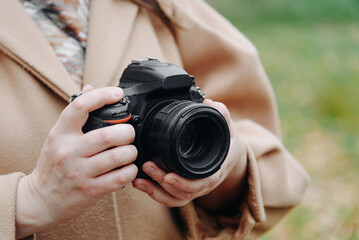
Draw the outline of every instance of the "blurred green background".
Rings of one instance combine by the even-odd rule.
[[[277,98],[283,131],[284,143],[311,175],[312,183],[303,200],[302,204],[291,212],[276,228],[263,236],[260,240],[289,239],[301,240],[316,239],[347,239],[351,240],[359,239],[359,44],[359,0],[306,0],[296,1],[274,0],[263,1],[259,0],[206,0],[248,37],[257,47],[264,66],[273,85]]]

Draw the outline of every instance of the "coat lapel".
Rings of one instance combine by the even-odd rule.
[[[84,74],[84,84],[90,84],[96,87],[102,87],[107,86],[114,82],[118,76],[116,76],[117,69],[120,65],[122,57],[138,12],[138,6],[131,1],[121,0],[91,0],[89,29],[86,53],[86,58]]]
[[[1,11],[0,16],[0,21],[3,25],[0,26],[0,50],[4,51],[11,58],[18,63],[46,85],[52,90],[65,100],[68,100],[71,95],[80,91],[79,87],[74,82],[71,77],[62,64],[58,59],[51,46],[43,35],[41,31],[32,20],[21,4],[18,0],[0,0],[0,7]]]
[[[51,46],[28,14],[18,0],[0,0],[0,23],[8,23],[10,24],[0,26],[0,50],[2,51],[27,70],[62,98],[67,101],[71,95],[80,91],[80,87],[76,85],[63,65],[58,59]],[[132,29],[138,10],[138,6],[131,1],[123,0],[91,0],[90,12],[89,30],[84,75],[84,84],[91,84],[96,87],[101,87],[109,85],[116,77],[116,71],[119,65]]]

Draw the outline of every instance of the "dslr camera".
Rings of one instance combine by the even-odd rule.
[[[138,155],[135,163],[139,171],[137,177],[149,178],[142,170],[142,165],[147,161],[151,160],[167,172],[174,172],[186,178],[195,179],[207,177],[219,170],[228,152],[230,141],[230,135],[228,126],[224,118],[217,110],[202,103],[204,99],[204,94],[195,84],[194,78],[181,68],[175,65],[161,62],[153,58],[145,60],[133,60],[124,71],[120,79],[119,87],[123,89],[124,93],[123,99],[115,104],[107,105],[90,113],[87,121],[82,130],[86,132],[115,124],[128,123],[134,127],[136,136],[133,144],[137,147]]]

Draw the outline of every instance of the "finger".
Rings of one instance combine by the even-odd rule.
[[[212,188],[217,180],[217,176],[213,175],[209,177],[201,179],[188,179],[181,176],[175,173],[170,173],[165,176],[164,181],[164,182],[172,187],[176,188],[179,191],[191,193],[202,193],[207,191]]]
[[[88,84],[84,86],[81,92],[84,93],[91,91],[95,89],[92,85],[91,85]]]
[[[92,181],[92,188],[93,188],[100,193],[97,194],[107,195],[106,194],[119,190],[131,182],[136,178],[138,170],[136,166],[134,164],[130,164],[120,168],[99,176],[97,178],[93,178]]]
[[[181,200],[176,198],[167,192],[160,186],[154,182],[149,180],[143,179],[137,179],[133,182],[132,183],[133,187],[146,193],[154,200],[168,207],[176,207],[183,206],[189,202],[189,200]]]
[[[153,162],[146,162],[143,166],[143,168],[144,172],[160,185],[161,187],[173,196],[178,199],[183,200],[190,200],[198,196],[196,195],[201,193],[200,192],[192,191],[194,192],[189,192],[185,190],[181,190],[177,188],[176,184],[172,184],[172,182],[168,183],[170,182],[165,181],[168,175],[175,174],[173,173],[169,173],[169,174],[160,168]]]
[[[151,161],[148,161],[143,164],[142,168],[145,173],[155,181],[159,183],[160,185],[164,180],[164,178],[167,173],[162,169],[158,167],[155,163]]]
[[[137,156],[137,150],[135,146],[131,145],[127,145],[115,148],[104,151],[87,159],[85,159],[86,163],[87,177],[96,177],[103,174],[108,172],[116,168],[121,167],[127,165],[136,160]]]
[[[231,119],[230,112],[224,104],[220,102],[215,102],[209,99],[205,99],[203,103],[208,105],[218,110],[226,120],[229,125],[231,121]]]
[[[168,173],[163,170],[157,166],[154,162],[148,161],[143,165],[143,169],[145,173],[149,176],[155,181],[165,188],[169,189],[169,187],[175,188],[180,191],[184,192],[193,193],[197,192],[202,191],[211,185],[212,185],[216,177],[210,177],[202,179],[187,179],[175,173]]]
[[[87,157],[91,156],[109,148],[117,146],[127,145],[133,142],[135,138],[135,131],[132,125],[128,124],[118,124],[110,126],[91,131],[79,137],[78,146],[77,148],[80,156]]]
[[[123,96],[123,92],[121,88],[115,87],[107,87],[93,90],[85,93],[78,97],[65,108],[60,117],[60,120],[64,122],[63,126],[65,126],[66,130],[73,131],[81,131],[82,126],[84,125],[88,117],[88,113],[102,107],[107,104],[111,104],[121,100]]]

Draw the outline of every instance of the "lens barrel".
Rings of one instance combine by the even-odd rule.
[[[215,109],[204,104],[185,100],[172,102],[156,109],[145,123],[148,127],[147,136],[148,149],[150,157],[158,165],[162,168],[170,172],[175,172],[187,178],[195,179],[210,176],[219,170],[228,153],[230,141],[230,135],[227,123],[223,116]]]

